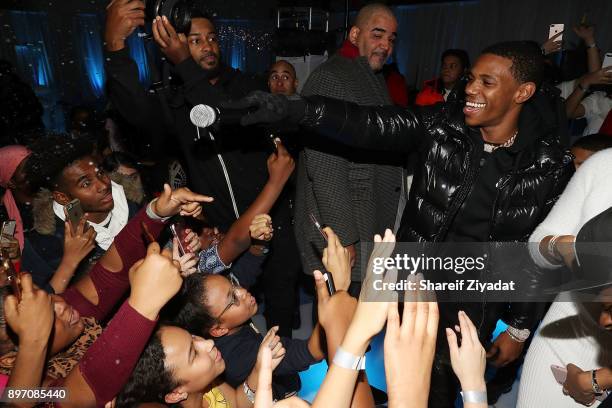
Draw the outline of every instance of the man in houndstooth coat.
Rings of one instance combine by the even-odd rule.
[[[385,228],[394,229],[398,215],[398,204],[405,195],[405,177],[399,160],[388,153],[352,149],[308,134],[308,146],[300,155],[297,178],[295,230],[305,272],[310,275],[314,269],[324,270],[321,258],[326,243],[309,219],[312,213],[321,223],[331,227],[354,257],[355,262],[350,279],[354,282],[361,282],[360,253],[360,242],[372,241],[374,233],[383,233]],[[367,106],[392,104],[382,72],[382,67],[392,51],[396,34],[397,22],[390,9],[383,5],[373,4],[361,9],[353,26],[350,31],[349,38],[338,52],[311,73],[301,92],[303,96],[318,95],[336,98]],[[353,286],[358,292],[358,285]]]

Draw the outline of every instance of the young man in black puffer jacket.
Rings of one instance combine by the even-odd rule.
[[[242,119],[244,124],[291,119],[307,129],[349,146],[375,150],[418,152],[418,161],[409,198],[398,234],[398,242],[524,242],[549,211],[574,172],[571,154],[561,142],[566,131],[566,124],[559,97],[540,85],[544,62],[538,46],[531,42],[505,42],[486,48],[470,72],[465,101],[435,105],[418,111],[393,107],[360,107],[349,103],[321,97],[311,97],[296,102],[256,93],[243,100],[240,105],[258,106],[260,110]],[[478,327],[481,342],[487,344],[498,320],[503,317],[510,327],[489,347],[489,355],[497,366],[507,365],[521,354],[525,341],[543,313],[532,303],[495,303],[491,299],[482,302],[440,303],[440,329],[456,325],[457,310],[464,310]],[[441,330],[432,375],[430,407],[452,407],[457,394],[458,382],[452,372]],[[536,291],[540,277],[535,272],[528,280]]]

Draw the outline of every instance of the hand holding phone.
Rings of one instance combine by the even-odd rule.
[[[551,365],[551,370],[556,381],[556,382],[562,386],[566,383],[567,379],[567,368],[556,365]],[[595,399],[599,401],[603,401],[609,396],[609,392],[605,391],[600,395],[595,395]]]
[[[551,39],[555,36],[555,41],[563,41],[564,24],[551,24],[549,28],[549,39]]]
[[[177,239],[179,252],[180,256],[184,255],[191,252],[189,244],[186,239],[187,235],[185,227],[182,223],[175,223],[170,226],[170,229],[174,237]]]
[[[66,218],[70,223],[72,228],[73,233],[76,233],[77,228],[81,220],[84,216],[84,212],[78,199],[74,199],[69,203],[64,206]],[[87,224],[85,230],[87,230],[88,226]]]
[[[18,241],[14,237],[16,229],[16,220],[8,220],[2,223],[2,228],[0,231],[0,247],[6,251],[10,259],[16,259],[20,258],[21,254],[21,250]]]
[[[21,299],[21,292],[19,278],[19,273],[15,269],[13,265],[7,252],[3,248],[0,253],[0,268],[3,274],[6,274],[7,283],[11,286],[12,292],[17,298],[19,302]]]
[[[3,222],[1,231],[0,232],[0,242],[10,242],[9,238],[15,237],[14,236],[16,229],[16,221],[14,220],[8,220]]]

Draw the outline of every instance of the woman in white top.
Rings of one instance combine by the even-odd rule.
[[[572,362],[583,370],[612,366],[612,333],[602,329],[598,326],[596,319],[583,303],[568,301],[572,296],[566,293],[558,296],[546,315],[537,331],[526,356],[521,378],[517,408],[546,407],[567,408],[581,406],[568,396],[563,394],[561,385],[556,382],[551,371],[551,364],[563,367]],[[564,263],[565,251],[562,243],[571,242],[580,229],[586,222],[612,205],[612,149],[607,149],[594,154],[580,167],[547,217],[536,229],[530,237],[530,242],[539,242],[539,246],[530,247],[531,256],[539,266],[547,269],[560,268]],[[553,245],[549,248],[550,239],[554,239]]]
[[[612,82],[612,66],[610,66],[591,73],[587,74],[575,81],[575,88],[566,101],[566,113],[569,119],[580,118],[585,118],[588,123],[582,135],[598,133],[604,121],[612,107],[612,94],[611,90]],[[597,91],[584,98],[585,93],[594,85],[608,85],[608,91]]]

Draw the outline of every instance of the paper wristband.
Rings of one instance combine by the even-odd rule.
[[[340,347],[338,347],[335,354],[333,359],[333,363],[341,367],[352,370],[361,370],[365,369],[366,357],[364,356],[356,356],[344,350]]]

